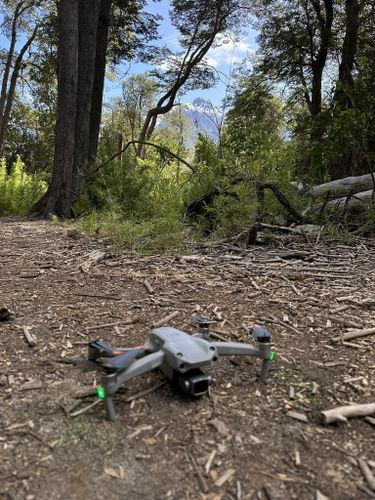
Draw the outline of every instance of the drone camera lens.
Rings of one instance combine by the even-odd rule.
[[[193,392],[196,396],[197,395],[205,394],[208,390],[208,384],[209,386],[208,380],[202,380],[194,382],[194,386]]]

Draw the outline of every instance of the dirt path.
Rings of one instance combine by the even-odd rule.
[[[4,220],[0,222],[0,305],[5,304],[16,313],[14,319],[0,324],[0,499],[118,499],[324,499],[373,499],[356,461],[362,458],[375,465],[375,428],[363,418],[353,419],[349,424],[322,426],[321,411],[345,404],[375,402],[375,363],[373,355],[375,336],[352,341],[348,346],[331,340],[347,330],[343,320],[374,328],[375,246],[329,247],[285,242],[284,248],[272,249],[255,248],[242,254],[229,247],[211,253],[196,250],[196,258],[113,256],[108,242],[99,239],[92,241],[68,237],[65,229],[59,229],[46,223]],[[213,329],[227,339],[249,341],[247,327],[257,322],[272,328],[276,357],[267,387],[255,381],[258,362],[240,358],[222,359],[210,372],[216,380],[209,396],[193,401],[180,397],[167,384],[130,404],[125,401],[128,396],[156,385],[162,377],[156,372],[137,380],[116,396],[117,422],[107,423],[101,403],[75,419],[63,413],[75,400],[72,396],[100,382],[100,370],[86,361],[86,341],[99,337],[116,345],[133,346],[146,339],[152,323],[174,311],[180,312],[171,325],[192,332],[191,315],[196,311],[217,321]],[[81,266],[90,252],[98,249],[107,253],[105,259],[83,272]],[[36,338],[36,347],[28,347],[19,325],[28,325]],[[90,326],[131,320],[135,323],[96,330],[85,330]],[[208,486],[205,494],[192,466],[191,455]],[[307,422],[297,421],[286,414],[291,410],[305,415]],[[97,400],[94,396],[83,399],[77,410]],[[143,283],[146,278],[156,292],[150,295]],[[306,251],[305,255],[285,255],[293,250]]]

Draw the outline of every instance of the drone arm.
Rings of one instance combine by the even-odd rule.
[[[236,355],[255,356],[261,358],[263,361],[261,372],[259,377],[261,382],[265,384],[269,372],[271,357],[271,347],[270,343],[261,343],[257,346],[249,344],[240,344],[233,342],[212,342],[211,344],[215,346],[219,355]]]
[[[243,344],[232,342],[212,342],[209,344],[215,346],[219,355],[237,355],[256,356],[261,357],[260,351],[258,347],[250,344]]]
[[[164,361],[164,353],[159,350],[133,362],[129,368],[113,374],[102,377],[101,385],[104,390],[105,397],[104,398],[104,402],[107,414],[107,418],[112,421],[115,419],[115,415],[112,397],[113,395],[123,383],[138,376],[153,370],[161,366]]]

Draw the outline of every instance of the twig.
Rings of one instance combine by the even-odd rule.
[[[192,455],[187,454],[188,459],[189,459],[192,464],[193,468],[198,480],[201,487],[203,493],[208,493],[209,489],[205,479],[200,471],[195,459]]]
[[[121,301],[122,299],[121,297],[113,295],[101,294],[97,294],[79,293],[78,293],[73,294],[81,297],[85,297],[96,298],[112,300]]]
[[[173,312],[167,316],[164,317],[157,322],[153,324],[154,329],[155,328],[160,327],[167,323],[179,315],[179,311],[175,311]]]
[[[22,325],[24,326],[21,327],[24,335],[30,347],[34,347],[36,345],[36,341],[35,337],[31,334],[27,327],[27,326]]]
[[[375,478],[365,461],[359,458],[358,463],[360,468],[364,477],[365,477],[367,483],[371,490],[375,491]]]
[[[167,383],[166,381],[163,381],[158,384],[150,388],[143,391],[137,393],[125,399],[126,402],[131,402],[134,400],[138,399],[147,395],[153,392],[161,387]]]
[[[94,402],[80,410],[77,411],[68,415],[71,417],[75,417],[80,415],[88,411],[92,408],[100,403],[101,403],[101,399],[98,399],[94,401]]]
[[[211,453],[206,463],[205,467],[205,471],[206,475],[208,475],[212,465],[214,459],[216,455],[217,451],[214,449]]]
[[[145,279],[144,281],[144,285],[146,289],[147,289],[150,294],[153,294],[154,292],[154,290],[149,282]]]
[[[334,337],[332,340],[336,342],[341,340],[344,341],[358,338],[375,334],[375,328],[368,328],[370,329],[366,329],[360,330],[356,332],[350,332],[337,337]]]
[[[215,485],[219,487],[223,486],[228,480],[232,478],[232,477],[235,473],[235,470],[233,469],[228,469],[220,478],[216,480]]]
[[[122,325],[127,325],[132,324],[136,322],[134,317],[134,319],[127,320],[104,324],[96,325],[85,327],[85,330],[88,331],[106,328],[109,328]]]

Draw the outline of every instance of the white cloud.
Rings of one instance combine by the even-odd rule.
[[[240,62],[246,57],[254,54],[255,50],[245,38],[240,40],[234,40],[222,37],[217,39],[218,45],[209,51],[206,61],[208,64],[218,69]]]

